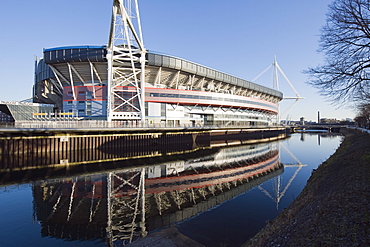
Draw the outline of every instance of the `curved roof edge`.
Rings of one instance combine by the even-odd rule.
[[[82,45],[80,46],[65,46],[61,47],[49,48],[44,49],[44,52],[60,50],[69,49],[105,49],[106,47],[105,45],[101,46]]]
[[[209,67],[184,59],[170,55],[151,51],[148,51],[147,61],[148,59],[148,65],[164,67],[183,71],[197,75],[223,82],[233,84],[231,85],[239,86],[257,91],[262,93],[266,93],[272,95],[281,99],[284,97],[282,92],[259,84],[249,81]]]
[[[283,97],[283,93],[277,90],[240,78],[218,70],[184,59],[178,57],[148,50],[147,56],[147,60],[148,65],[165,67],[173,69],[177,69],[186,72],[213,79],[234,85],[254,90],[258,92],[269,94],[282,99]],[[67,46],[44,49],[44,59],[46,64],[50,64],[70,61],[78,61],[80,62],[85,61],[106,62],[106,53],[107,45],[98,46],[82,45],[80,46]],[[66,52],[61,53],[62,50],[70,50],[70,52],[64,53]]]

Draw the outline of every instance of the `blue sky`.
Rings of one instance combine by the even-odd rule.
[[[348,117],[353,118],[355,114],[352,109],[330,104],[325,98],[319,96],[317,90],[304,83],[309,79],[301,72],[322,63],[324,57],[317,52],[320,29],[325,23],[327,7],[331,0],[233,0],[229,1],[213,0],[189,0],[185,1],[163,0],[139,0],[144,42],[147,49],[176,56],[219,70],[250,81],[271,64],[275,55],[279,64],[300,95],[306,98],[297,103],[292,110],[284,114],[283,119],[287,117],[297,121],[302,116],[309,120],[317,120],[317,111],[323,117],[340,119]],[[59,1],[33,0],[2,0],[0,4],[0,42],[1,46],[0,67],[0,100],[21,100],[31,97],[34,77],[34,56],[42,57],[43,48],[74,45],[105,45],[108,40],[112,1],[108,0],[67,0]],[[263,75],[255,82],[272,88],[272,70]],[[280,75],[280,90],[287,96],[295,96],[281,75]],[[292,101],[280,104],[282,114],[288,108]]]

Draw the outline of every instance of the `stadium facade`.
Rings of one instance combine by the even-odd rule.
[[[278,114],[278,105],[283,97],[281,92],[244,80],[199,64],[175,57],[151,52],[147,52],[145,56],[145,120],[147,124],[160,124],[168,126],[188,125],[192,126],[215,125],[253,126],[262,125],[271,125],[277,122]],[[107,55],[109,51],[106,46],[73,46],[44,49],[43,57],[36,62],[35,71],[34,102],[55,105],[57,110],[65,116],[82,119],[107,119],[107,105],[109,101],[109,59]],[[125,105],[124,113],[119,116],[120,120],[135,122],[138,118],[135,112],[130,110],[137,104],[133,87],[127,86],[117,87],[123,91],[118,95],[124,101],[132,100],[132,104]],[[119,65],[123,68],[133,66],[129,63],[123,63]]]

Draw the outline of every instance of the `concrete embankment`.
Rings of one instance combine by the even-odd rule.
[[[0,129],[0,172],[32,170],[50,167],[54,168],[87,164],[153,157],[158,157],[179,154],[191,153],[200,150],[206,150],[211,148],[271,141],[286,138],[290,133],[290,129],[283,127],[262,127],[215,127],[193,128],[99,128],[66,128],[60,129],[56,128],[42,129],[38,128],[30,129],[25,128],[5,129]]]
[[[247,243],[243,247],[252,246],[370,246],[370,135],[356,130],[340,129],[345,136],[345,140],[334,154],[314,171],[306,186],[297,199],[276,218]]]

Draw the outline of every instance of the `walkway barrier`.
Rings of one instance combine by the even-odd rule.
[[[176,128],[206,129],[219,128],[228,128],[233,127],[240,128],[244,128],[273,127],[277,127],[281,126],[276,124],[264,125],[237,125],[233,126],[227,125],[220,125],[210,126],[199,125],[185,124],[181,125],[171,124],[154,124],[138,122],[134,122],[116,121],[110,122],[99,120],[85,120],[83,121],[20,121],[13,123],[15,124],[0,125],[0,129],[3,128],[29,128],[36,129],[40,128],[47,129],[53,128],[64,129],[76,129],[81,128],[85,129],[120,128],[130,128],[128,129],[137,128],[169,128],[167,129]]]
[[[350,129],[355,129],[361,131],[362,133],[366,133],[370,134],[370,130],[368,129],[357,127],[346,127]]]

